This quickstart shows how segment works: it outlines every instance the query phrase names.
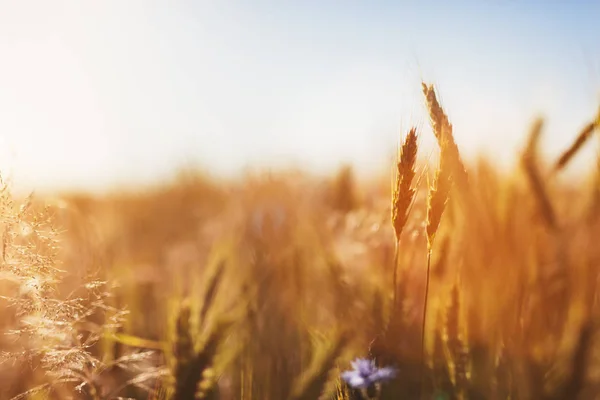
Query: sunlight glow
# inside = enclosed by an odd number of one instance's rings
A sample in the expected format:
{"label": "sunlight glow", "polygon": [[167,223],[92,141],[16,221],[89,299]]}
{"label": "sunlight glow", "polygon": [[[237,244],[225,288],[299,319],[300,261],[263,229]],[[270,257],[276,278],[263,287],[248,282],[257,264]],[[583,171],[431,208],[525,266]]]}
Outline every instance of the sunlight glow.
{"label": "sunlight glow", "polygon": [[[600,31],[584,21],[598,15],[599,6],[578,7],[577,16],[558,7],[522,3],[521,9],[511,2],[503,6],[464,2],[451,9],[406,3],[401,7],[391,4],[376,10],[353,5],[344,10],[309,2],[294,6],[281,3],[259,4],[253,9],[238,3],[201,4],[182,2],[158,4],[109,1],[99,3],[64,1],[50,4],[40,1],[0,2],[0,131],[2,168],[27,186],[96,188],[161,179],[190,161],[215,174],[233,174],[248,166],[298,165],[318,171],[333,169],[343,162],[353,162],[367,172],[385,169],[400,132],[415,124],[428,130],[420,90],[420,78],[435,84],[456,128],[455,136],[464,153],[474,155],[480,151],[494,152],[500,162],[508,161],[520,146],[531,119],[539,113],[548,116],[547,150],[558,152],[596,111],[598,88],[591,86],[588,58]],[[421,135],[425,147],[434,144],[429,135]]]}

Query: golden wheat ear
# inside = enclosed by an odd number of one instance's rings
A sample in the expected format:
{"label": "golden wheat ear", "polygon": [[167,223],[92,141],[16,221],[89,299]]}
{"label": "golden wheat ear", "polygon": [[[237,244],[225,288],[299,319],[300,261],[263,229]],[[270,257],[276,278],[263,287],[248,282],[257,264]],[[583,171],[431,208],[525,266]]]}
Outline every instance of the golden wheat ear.
{"label": "golden wheat ear", "polygon": [[432,127],[437,141],[440,148],[440,157],[443,163],[447,164],[450,170],[449,173],[458,186],[461,192],[467,192],[469,185],[469,179],[453,134],[453,127],[449,121],[448,117],[441,106],[437,98],[433,85],[422,84],[423,93],[425,97]]}
{"label": "golden wheat ear", "polygon": [[415,191],[412,187],[412,183],[416,173],[415,168],[418,148],[417,141],[418,140],[416,128],[412,128],[407,135],[401,148],[397,163],[396,185],[395,186],[392,199],[392,222],[397,241],[399,241],[401,233],[407,221],[409,211],[414,199]]}
{"label": "golden wheat ear", "polygon": [[426,230],[428,242],[428,248],[431,250],[438,229],[450,195],[450,191],[452,183],[448,169],[440,162],[435,174],[434,180],[429,190],[427,206],[427,219]]}

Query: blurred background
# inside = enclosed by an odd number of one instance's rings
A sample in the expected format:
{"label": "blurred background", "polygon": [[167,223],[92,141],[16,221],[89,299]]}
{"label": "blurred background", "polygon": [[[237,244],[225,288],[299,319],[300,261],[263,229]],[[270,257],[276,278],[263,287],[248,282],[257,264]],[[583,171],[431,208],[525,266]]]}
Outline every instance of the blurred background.
{"label": "blurred background", "polygon": [[[387,173],[401,131],[415,124],[428,129],[420,88],[421,79],[435,83],[456,131],[456,139],[466,158],[487,152],[503,165],[513,161],[515,149],[521,146],[524,128],[536,114],[550,116],[543,146],[547,152],[557,153],[595,112],[600,95],[600,57],[598,53],[600,6],[597,2],[519,1],[380,1],[376,3],[320,1],[285,2],[199,1],[150,2],[138,0],[90,2],[70,1],[2,0],[0,4],[0,168],[23,190],[75,189],[100,191],[125,185],[144,185],[170,178],[179,167],[199,168],[218,176],[234,176],[248,168],[298,166],[315,173],[328,172],[345,162],[357,165],[359,174]],[[432,135],[424,134],[420,140],[424,150],[434,149]]]}

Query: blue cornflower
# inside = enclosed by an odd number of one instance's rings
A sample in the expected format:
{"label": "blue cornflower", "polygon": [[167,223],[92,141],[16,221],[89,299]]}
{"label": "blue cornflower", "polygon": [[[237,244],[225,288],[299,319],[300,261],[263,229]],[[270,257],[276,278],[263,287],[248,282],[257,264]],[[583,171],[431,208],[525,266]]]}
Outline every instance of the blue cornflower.
{"label": "blue cornflower", "polygon": [[362,389],[370,387],[372,385],[385,381],[393,379],[396,375],[396,369],[389,367],[377,368],[375,362],[371,360],[359,358],[351,363],[353,370],[342,372],[341,377],[350,387],[357,389]]}

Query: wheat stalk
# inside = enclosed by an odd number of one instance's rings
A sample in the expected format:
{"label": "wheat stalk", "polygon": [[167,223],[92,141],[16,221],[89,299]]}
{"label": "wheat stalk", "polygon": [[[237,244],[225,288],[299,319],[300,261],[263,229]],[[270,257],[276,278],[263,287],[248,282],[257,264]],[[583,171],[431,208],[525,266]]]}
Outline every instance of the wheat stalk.
{"label": "wheat stalk", "polygon": [[415,167],[417,155],[417,135],[416,128],[412,128],[407,135],[401,148],[397,165],[397,169],[396,184],[393,192],[392,201],[392,223],[395,235],[395,241],[393,273],[393,300],[392,304],[395,308],[397,304],[397,283],[399,248],[401,235],[402,231],[406,224],[410,209],[414,199],[415,189],[411,187],[415,174]]}

